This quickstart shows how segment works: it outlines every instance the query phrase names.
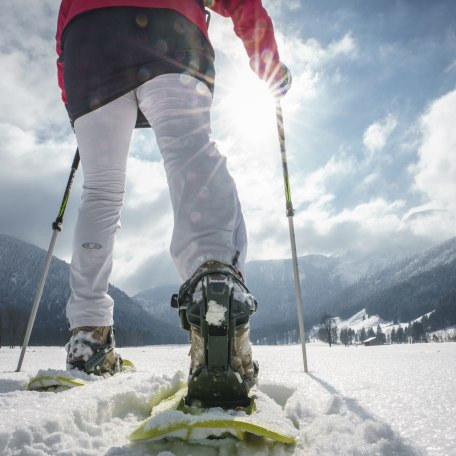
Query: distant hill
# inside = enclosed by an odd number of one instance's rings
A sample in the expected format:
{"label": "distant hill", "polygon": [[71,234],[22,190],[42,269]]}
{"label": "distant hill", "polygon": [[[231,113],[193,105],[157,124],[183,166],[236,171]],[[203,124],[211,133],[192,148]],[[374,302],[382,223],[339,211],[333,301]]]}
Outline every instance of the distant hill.
{"label": "distant hill", "polygon": [[[392,264],[370,273],[362,276],[355,282],[337,290],[330,288],[316,296],[309,292],[305,278],[301,282],[306,322],[306,329],[310,330],[313,326],[318,324],[320,316],[325,313],[347,319],[365,309],[369,315],[376,315],[380,320],[406,323],[433,311],[431,319],[434,328],[442,328],[456,324],[456,238],[453,238],[435,247]],[[270,343],[281,343],[297,340],[298,335],[296,318],[292,317],[288,319],[282,319],[258,329],[255,333],[258,339]],[[326,282],[321,282],[321,286],[328,286]]]}
{"label": "distant hill", "polygon": [[[352,257],[328,257],[321,255],[310,255],[298,258],[306,331],[318,324],[322,314],[327,313],[346,319],[364,309],[369,315],[377,315],[381,320],[407,322],[439,308],[434,318],[438,316],[443,326],[453,301],[456,288],[456,237],[432,249],[388,265],[372,263],[359,263]],[[299,337],[292,265],[290,260],[267,260],[250,262],[246,266],[247,285],[259,303],[258,311],[251,319],[252,340],[258,343],[280,344],[298,341]],[[140,293],[134,297],[145,309],[162,318],[178,330],[179,326],[175,310],[169,307],[170,293],[177,292],[179,285],[153,288]]]}
{"label": "distant hill", "polygon": [[[296,309],[292,268],[290,260],[270,260],[266,261],[256,261],[247,263],[246,268],[247,285],[249,289],[259,302],[258,312],[251,318],[252,340],[260,342],[267,335],[281,334],[283,327],[289,328],[291,322],[296,323]],[[299,259],[301,281],[306,308],[307,317],[314,319],[319,317],[322,304],[339,293],[364,271],[349,265],[346,259],[316,255],[309,255]],[[176,310],[170,307],[170,294],[178,292],[179,284],[157,287],[143,291],[133,297],[144,309],[178,329],[179,323]]]}
{"label": "distant hill", "polygon": [[[388,265],[356,261],[356,256],[328,257],[321,255],[310,255],[299,258],[299,265],[306,330],[318,324],[322,314],[327,313],[346,319],[365,309],[369,315],[376,315],[384,321],[408,322],[432,311],[435,326],[443,327],[453,321],[456,305],[456,237],[428,250]],[[247,285],[259,303],[258,311],[251,320],[252,340],[257,343],[282,343],[297,342],[299,337],[291,260],[250,261],[246,267]],[[180,328],[176,310],[170,307],[170,295],[178,291],[179,283],[142,291],[132,298],[111,285],[108,291],[115,301],[115,323],[120,344],[133,345],[163,343],[188,343],[188,334]],[[0,326],[5,341],[9,309],[15,309],[21,322],[28,317],[45,257],[45,251],[8,236],[0,235]],[[31,340],[34,344],[63,344],[69,338],[65,318],[65,304],[69,295],[68,277],[69,265],[54,257],[51,267]]]}
{"label": "distant hill", "polygon": [[[46,252],[42,249],[9,236],[0,235],[0,325],[4,344],[8,343],[11,331],[15,331],[16,344],[20,343],[28,320],[36,289],[44,264]],[[65,314],[65,305],[70,293],[69,286],[69,264],[54,257],[52,261],[30,341],[31,345],[52,345],[65,344],[69,337]],[[154,317],[118,288],[109,285],[109,293],[115,301],[115,315],[116,338],[119,345],[131,345],[173,343],[181,342],[185,339],[174,331],[172,327],[161,320]]]}
{"label": "distant hill", "polygon": [[343,290],[337,297],[329,300],[326,304],[326,310],[336,313],[346,319],[364,307],[369,314],[376,314],[385,320],[407,322],[435,309],[441,301],[445,301],[447,297],[456,291],[456,237],[418,255],[405,259],[387,267],[373,274],[362,277],[359,281]]}

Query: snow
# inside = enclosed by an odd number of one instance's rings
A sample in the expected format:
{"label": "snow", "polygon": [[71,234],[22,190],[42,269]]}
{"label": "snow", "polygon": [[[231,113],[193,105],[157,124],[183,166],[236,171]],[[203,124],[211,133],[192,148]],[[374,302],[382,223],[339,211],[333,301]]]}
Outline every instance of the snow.
{"label": "snow", "polygon": [[371,327],[376,330],[378,324],[383,328],[385,326],[390,326],[393,322],[388,322],[382,319],[377,315],[368,315],[366,310],[364,308],[346,320],[342,320],[338,317],[335,319],[338,329],[347,328],[352,328],[355,332],[361,330],[363,326],[366,330]]}
{"label": "snow", "polygon": [[221,326],[225,320],[225,316],[228,309],[222,305],[218,304],[215,300],[210,300],[207,305],[208,307],[205,318],[209,325],[217,326]]}
{"label": "snow", "polygon": [[327,346],[318,342],[307,346],[309,374],[303,374],[301,346],[254,346],[254,355],[260,364],[259,389],[274,399],[297,428],[299,439],[295,447],[256,440],[243,443],[232,441],[215,442],[210,446],[176,441],[164,443],[131,443],[127,437],[150,413],[149,399],[157,393],[163,396],[178,389],[185,380],[189,363],[188,354],[189,346],[154,346],[118,349],[121,354],[135,363],[138,369],[136,373],[124,373],[60,393],[24,391],[28,380],[42,368],[61,369],[65,367],[65,351],[63,347],[30,347],[24,359],[23,372],[15,373],[20,349],[0,348],[0,454],[6,456],[22,456],[143,455],[150,454],[163,456],[198,455],[226,455],[379,456],[456,456],[456,423],[453,415],[456,402],[456,343],[442,343],[364,347]]}

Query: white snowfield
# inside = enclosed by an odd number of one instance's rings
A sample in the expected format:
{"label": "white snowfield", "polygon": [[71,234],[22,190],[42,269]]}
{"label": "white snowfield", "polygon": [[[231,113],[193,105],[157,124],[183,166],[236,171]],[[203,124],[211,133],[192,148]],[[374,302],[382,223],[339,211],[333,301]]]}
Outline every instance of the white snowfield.
{"label": "white snowfield", "polygon": [[189,363],[187,346],[154,346],[118,349],[121,354],[135,363],[139,371],[91,382],[86,386],[58,393],[43,393],[24,391],[27,381],[42,368],[63,369],[65,364],[65,349],[54,347],[32,347],[28,349],[21,374],[15,372],[20,349],[0,348],[0,456],[157,455],[163,456],[182,455],[237,455],[380,456],[456,456],[456,421],[454,415],[456,403],[456,343],[426,344],[361,347],[326,346],[321,344],[308,344],[309,375],[303,374],[301,346],[254,346],[254,356],[260,363],[260,388],[277,402],[298,429],[299,441],[294,447],[253,439],[245,443],[231,440],[208,446],[183,442],[151,443],[131,443],[127,437],[139,423],[149,416],[148,398],[156,392],[175,388],[184,381]]}

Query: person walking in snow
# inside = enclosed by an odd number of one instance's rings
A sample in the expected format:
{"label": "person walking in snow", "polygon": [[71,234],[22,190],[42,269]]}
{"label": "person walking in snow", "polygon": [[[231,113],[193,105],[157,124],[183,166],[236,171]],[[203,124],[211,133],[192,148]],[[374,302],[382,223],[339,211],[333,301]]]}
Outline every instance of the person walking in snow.
{"label": "person walking in snow", "polygon": [[[120,226],[120,214],[124,199],[127,156],[134,127],[152,127],[163,159],[174,213],[174,228],[170,250],[175,265],[184,283],[180,295],[187,303],[199,305],[195,295],[209,292],[207,279],[229,279],[235,292],[235,303],[242,317],[236,327],[229,363],[237,378],[251,386],[257,372],[251,353],[248,318],[257,306],[243,282],[247,243],[245,226],[235,184],[226,167],[226,161],[211,138],[210,110],[214,88],[214,52],[208,37],[205,7],[233,20],[235,34],[242,40],[254,72],[274,89],[274,96],[284,96],[291,84],[291,74],[280,61],[271,20],[259,0],[227,0],[209,1],[191,0],[61,0],[57,27],[58,79],[63,99],[76,135],[84,177],[83,194],[75,229],[70,274],[71,295],[68,301],[66,313],[72,335],[67,346],[67,368],[84,370],[89,373],[113,373],[121,369],[122,359],[114,349],[113,318],[113,300],[107,293],[112,266],[115,235]],[[184,321],[191,333],[191,375],[195,376],[207,362],[200,321]]]}

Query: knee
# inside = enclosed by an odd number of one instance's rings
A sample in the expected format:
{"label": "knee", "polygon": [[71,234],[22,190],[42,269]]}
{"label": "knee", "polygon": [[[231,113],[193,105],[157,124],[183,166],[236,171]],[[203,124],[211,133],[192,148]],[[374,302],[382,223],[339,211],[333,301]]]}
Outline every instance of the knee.
{"label": "knee", "polygon": [[96,202],[114,205],[122,205],[124,200],[125,192],[125,188],[113,185],[100,187],[101,186],[93,187],[84,186],[82,198],[83,202],[91,202],[96,203]]}

